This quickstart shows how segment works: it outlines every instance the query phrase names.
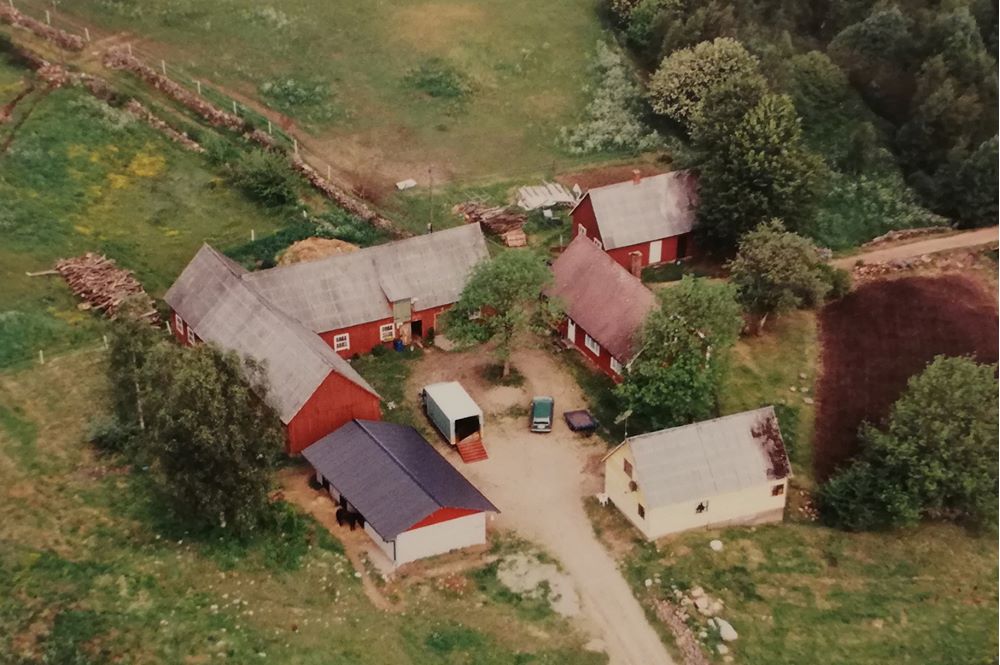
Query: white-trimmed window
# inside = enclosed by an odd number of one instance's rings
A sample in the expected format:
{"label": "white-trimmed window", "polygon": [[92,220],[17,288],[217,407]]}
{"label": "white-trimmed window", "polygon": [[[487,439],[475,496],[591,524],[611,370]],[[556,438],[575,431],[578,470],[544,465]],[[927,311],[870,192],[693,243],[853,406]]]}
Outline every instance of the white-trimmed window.
{"label": "white-trimmed window", "polygon": [[587,232],[585,227],[581,224],[580,223],[577,227],[577,235],[586,237],[587,236]]}
{"label": "white-trimmed window", "polygon": [[596,355],[600,357],[601,348],[599,344],[591,337],[587,334],[585,334],[585,339],[584,341],[586,348]]}
{"label": "white-trimmed window", "polygon": [[350,349],[350,338],[348,333],[344,333],[335,335],[333,339],[334,343],[334,351],[344,351]]}
{"label": "white-trimmed window", "polygon": [[185,323],[179,314],[175,313],[174,315],[175,329],[180,336],[184,336],[186,331],[185,327]]}
{"label": "white-trimmed window", "polygon": [[393,341],[395,337],[394,323],[382,324],[379,329],[380,339],[382,342],[386,342]]}
{"label": "white-trimmed window", "polygon": [[623,367],[619,361],[613,357],[612,357],[610,361],[610,366],[612,371],[617,374],[622,375]]}
{"label": "white-trimmed window", "polygon": [[186,336],[188,341],[192,346],[198,343],[199,339],[197,335],[190,326],[187,326],[187,331]]}
{"label": "white-trimmed window", "polygon": [[592,239],[593,243],[600,249],[603,249],[603,245],[601,240],[600,239],[596,237]]}

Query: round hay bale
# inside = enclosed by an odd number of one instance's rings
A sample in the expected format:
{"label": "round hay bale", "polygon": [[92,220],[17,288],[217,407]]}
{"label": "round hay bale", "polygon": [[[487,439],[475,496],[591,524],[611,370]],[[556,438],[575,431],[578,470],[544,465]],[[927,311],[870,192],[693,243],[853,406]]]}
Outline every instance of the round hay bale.
{"label": "round hay bale", "polygon": [[358,251],[359,247],[353,244],[337,239],[318,238],[312,237],[294,243],[280,253],[277,259],[277,264],[281,266],[316,260],[330,256]]}

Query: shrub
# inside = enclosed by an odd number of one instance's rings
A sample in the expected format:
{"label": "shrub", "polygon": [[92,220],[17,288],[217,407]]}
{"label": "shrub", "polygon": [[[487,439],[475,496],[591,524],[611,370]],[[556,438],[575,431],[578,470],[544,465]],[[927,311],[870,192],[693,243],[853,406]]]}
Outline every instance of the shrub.
{"label": "shrub", "polygon": [[124,423],[113,417],[103,416],[90,422],[87,437],[88,441],[101,453],[115,455],[127,453],[130,449],[137,433],[136,429],[133,425]]}
{"label": "shrub", "polygon": [[212,164],[218,166],[234,164],[241,157],[241,150],[231,141],[215,132],[207,132],[200,144],[205,150],[205,156]]}
{"label": "shrub", "polygon": [[407,73],[404,79],[408,86],[433,98],[457,100],[464,97],[471,92],[471,87],[463,75],[455,68],[439,58],[432,58],[412,69]]}
{"label": "shrub", "polygon": [[337,117],[337,110],[331,102],[331,93],[329,84],[322,81],[305,81],[290,77],[267,81],[260,86],[261,93],[273,107],[284,112],[315,122],[327,122]]}
{"label": "shrub", "polygon": [[607,151],[639,152],[657,147],[661,142],[659,135],[647,127],[643,120],[646,111],[641,90],[623,56],[603,43],[599,41],[595,62],[595,76],[599,81],[596,88],[591,89],[591,99],[585,111],[586,119],[575,127],[562,129],[561,138],[571,153],[580,154]]}
{"label": "shrub", "polygon": [[838,300],[848,294],[852,287],[852,277],[849,271],[836,267],[827,263],[822,263],[819,267],[824,279],[830,285],[830,290],[826,295],[827,299],[834,300]]}
{"label": "shrub", "polygon": [[298,180],[283,156],[277,153],[260,149],[255,149],[242,155],[232,168],[231,175],[234,184],[242,189],[252,198],[267,205],[278,207],[292,204],[297,201],[297,190]]}

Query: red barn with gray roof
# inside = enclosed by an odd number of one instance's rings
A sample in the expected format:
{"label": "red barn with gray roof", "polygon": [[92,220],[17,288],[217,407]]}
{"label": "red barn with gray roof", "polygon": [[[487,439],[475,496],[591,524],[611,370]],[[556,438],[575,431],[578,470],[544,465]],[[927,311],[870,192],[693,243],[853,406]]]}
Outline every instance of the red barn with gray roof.
{"label": "red barn with gray roof", "polygon": [[560,333],[582,353],[613,379],[620,380],[624,368],[637,352],[636,344],[646,317],[657,305],[655,296],[641,281],[617,264],[613,259],[586,238],[577,236],[552,264],[553,282],[547,291],[549,298],[558,298],[565,310],[566,318],[560,325]]}
{"label": "red barn with gray roof", "polygon": [[617,263],[637,276],[643,267],[689,256],[691,249],[690,235],[695,223],[695,212],[698,202],[697,178],[691,173],[684,170],[643,177],[636,171],[632,179],[628,181],[590,189],[571,211],[574,236],[585,236],[614,259]]}
{"label": "red barn with gray roof", "polygon": [[486,543],[485,515],[489,512],[498,512],[497,508],[482,494],[412,427],[378,421],[354,420],[306,448],[302,454],[315,469],[318,480],[328,486],[332,498],[352,512],[362,517],[365,531],[396,565],[456,549]]}

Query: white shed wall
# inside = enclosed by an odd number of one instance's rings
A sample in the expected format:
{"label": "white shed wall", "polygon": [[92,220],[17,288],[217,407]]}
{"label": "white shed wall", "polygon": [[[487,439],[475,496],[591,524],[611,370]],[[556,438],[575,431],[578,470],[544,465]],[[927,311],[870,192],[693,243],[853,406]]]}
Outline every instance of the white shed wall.
{"label": "white shed wall", "polygon": [[373,541],[387,556],[390,560],[394,559],[395,550],[392,542],[384,541],[382,538],[366,521],[364,525],[364,530]]}
{"label": "white shed wall", "polygon": [[474,545],[484,544],[486,540],[486,524],[485,513],[481,512],[460,517],[399,534],[395,542],[395,564],[399,565],[419,559]]}

